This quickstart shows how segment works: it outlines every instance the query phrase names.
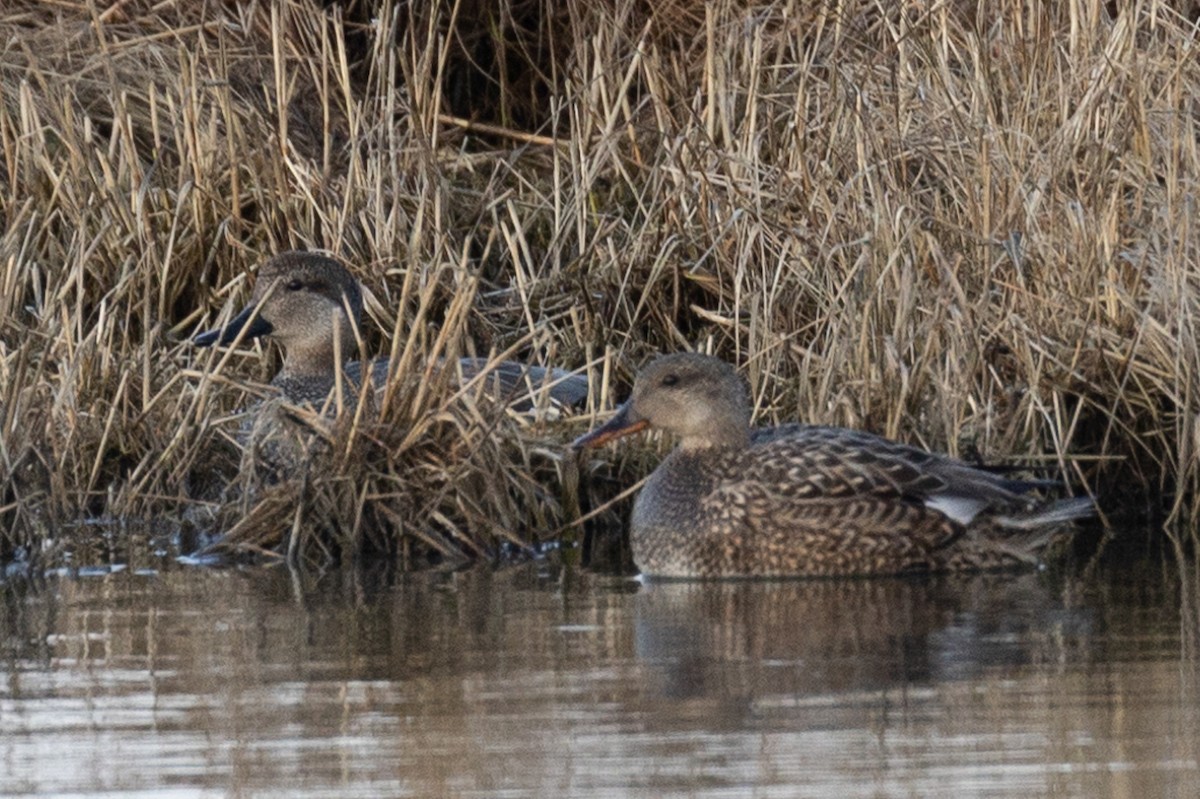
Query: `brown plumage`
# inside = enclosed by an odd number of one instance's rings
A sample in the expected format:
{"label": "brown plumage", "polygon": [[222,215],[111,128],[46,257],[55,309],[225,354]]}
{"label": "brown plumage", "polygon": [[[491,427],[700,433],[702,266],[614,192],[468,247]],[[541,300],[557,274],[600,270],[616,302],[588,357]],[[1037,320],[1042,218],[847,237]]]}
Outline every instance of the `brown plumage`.
{"label": "brown plumage", "polygon": [[797,424],[750,430],[750,406],[742,382],[728,364],[709,356],[687,353],[659,357],[638,374],[631,397],[608,423],[575,441],[575,448],[594,446],[651,426],[679,436],[680,444],[651,475],[636,500],[631,521],[634,560],[645,575],[674,578],[871,575],[988,569],[1036,562],[1036,553],[1065,522],[1094,513],[1091,499],[1080,498],[1040,504],[1026,493],[1039,484],[1006,479],[962,462],[859,431]]}
{"label": "brown plumage", "polygon": [[[285,348],[284,363],[271,382],[289,402],[321,406],[336,388],[341,370],[344,402],[353,403],[362,381],[364,363],[349,359],[357,349],[356,329],[361,319],[363,304],[360,284],[341,263],[332,258],[312,252],[294,251],[276,255],[261,266],[249,305],[224,327],[203,333],[193,340],[198,347],[233,343],[240,337],[248,339],[269,335]],[[588,392],[587,378],[554,368],[546,368],[509,361],[491,363],[484,359],[464,358],[457,363],[466,380],[486,370],[488,387],[498,398],[523,411],[532,407],[532,396],[545,385],[552,404],[576,407],[585,403]],[[388,376],[387,358],[365,362],[373,386],[383,386]]]}

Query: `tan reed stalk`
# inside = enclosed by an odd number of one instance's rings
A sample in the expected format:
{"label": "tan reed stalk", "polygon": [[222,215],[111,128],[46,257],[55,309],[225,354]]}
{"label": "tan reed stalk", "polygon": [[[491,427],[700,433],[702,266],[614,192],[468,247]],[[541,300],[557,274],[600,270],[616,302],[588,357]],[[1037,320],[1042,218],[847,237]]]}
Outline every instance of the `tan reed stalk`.
{"label": "tan reed stalk", "polygon": [[[592,410],[622,394],[636,368],[655,351],[703,347],[741,363],[763,422],[799,419],[860,427],[975,459],[1042,465],[1101,495],[1110,508],[1161,511],[1182,544],[1200,503],[1196,188],[1200,183],[1194,22],[1166,3],[815,3],[792,0],[395,3],[164,4],[138,0],[108,8],[16,0],[0,13],[0,558],[84,545],[98,528],[76,519],[168,518],[220,537],[219,547],[313,563],[375,551],[408,563],[479,556],[533,543],[569,521],[558,501],[563,445],[587,422],[535,423],[508,413],[430,364],[465,354],[511,356],[593,370]],[[198,355],[186,339],[249,296],[249,269],[273,252],[298,247],[326,248],[345,260],[370,292],[363,354],[389,357],[393,375],[376,408],[330,424],[313,416],[307,433],[324,441],[304,474],[266,487],[243,467],[239,412],[259,400],[279,360],[270,346]],[[587,467],[584,495],[596,506],[645,474],[655,460],[653,446],[624,448]]]}

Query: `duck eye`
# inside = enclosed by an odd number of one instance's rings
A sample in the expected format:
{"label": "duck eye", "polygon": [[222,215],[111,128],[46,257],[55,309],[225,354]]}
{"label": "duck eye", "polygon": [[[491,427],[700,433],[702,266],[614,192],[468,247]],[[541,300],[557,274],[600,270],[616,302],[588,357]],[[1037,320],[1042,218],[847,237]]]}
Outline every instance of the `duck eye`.
{"label": "duck eye", "polygon": [[303,282],[299,279],[292,279],[286,286],[287,291],[297,291],[303,288]]}
{"label": "duck eye", "polygon": [[671,387],[677,385],[679,382],[679,376],[673,373],[669,373],[662,378],[661,385],[665,387]]}

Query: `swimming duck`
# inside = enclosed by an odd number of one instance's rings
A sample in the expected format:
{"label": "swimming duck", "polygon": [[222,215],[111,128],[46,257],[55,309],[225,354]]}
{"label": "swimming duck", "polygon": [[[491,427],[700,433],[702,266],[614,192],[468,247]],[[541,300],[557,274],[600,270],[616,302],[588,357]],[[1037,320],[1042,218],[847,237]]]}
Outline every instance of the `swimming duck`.
{"label": "swimming duck", "polygon": [[[223,327],[202,333],[192,340],[196,346],[228,345],[237,340],[268,336],[280,343],[285,353],[283,365],[271,382],[288,402],[321,406],[336,388],[340,368],[351,402],[362,383],[364,370],[369,372],[372,384],[378,388],[386,382],[389,363],[385,357],[364,363],[347,359],[357,347],[356,333],[363,311],[362,291],[358,282],[338,260],[315,252],[293,251],[275,255],[261,266],[249,305]],[[480,358],[460,358],[459,365],[465,380],[487,369],[489,381],[494,378],[496,395],[524,411],[532,406],[531,394],[546,384],[551,402],[573,408],[585,403],[589,389],[586,377],[555,368],[550,369],[509,361],[492,363]]]}
{"label": "swimming duck", "polygon": [[1027,492],[1046,483],[1011,480],[955,459],[865,433],[841,428],[797,424],[751,430],[749,401],[742,383],[729,363],[705,355],[686,353],[658,357],[637,375],[631,397],[607,423],[574,441],[574,449],[593,447],[652,426],[675,435],[680,443],[648,478],[633,506],[631,533],[634,560],[645,576],[673,578],[881,575],[928,571],[969,571],[1036,563],[1037,553],[1066,522],[1095,513],[1091,499],[1079,498],[1040,503]]}

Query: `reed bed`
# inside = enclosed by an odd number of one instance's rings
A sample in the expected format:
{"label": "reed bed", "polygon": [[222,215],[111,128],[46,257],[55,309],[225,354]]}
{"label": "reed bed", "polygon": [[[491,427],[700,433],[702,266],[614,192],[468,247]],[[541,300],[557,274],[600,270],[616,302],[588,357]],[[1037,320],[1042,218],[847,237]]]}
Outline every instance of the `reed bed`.
{"label": "reed bed", "polygon": [[[1200,62],[1194,9],[1160,2],[948,3],[502,0],[430,4],[375,2],[176,3],[15,0],[0,13],[0,558],[63,551],[96,534],[78,519],[174,519],[222,547],[317,563],[378,551],[402,561],[488,556],[555,537],[577,512],[559,487],[572,481],[564,447],[654,352],[703,347],[743,364],[762,422],[798,419],[863,428],[966,457],[1044,465],[1101,496],[1107,509],[1164,513],[1170,539],[1183,546],[1197,509],[1199,238],[1194,222],[1200,177]],[[343,258],[370,292],[366,354],[391,354],[396,364],[384,406],[368,418],[311,421],[312,435],[325,441],[296,475],[266,484],[247,467],[235,431],[279,363],[271,348],[198,354],[187,339],[249,296],[250,269],[274,251],[323,248]],[[492,353],[587,370],[595,382],[590,411],[573,420],[519,417],[427,369],[437,357]],[[648,471],[653,443],[608,455],[596,495],[613,494]]]}

